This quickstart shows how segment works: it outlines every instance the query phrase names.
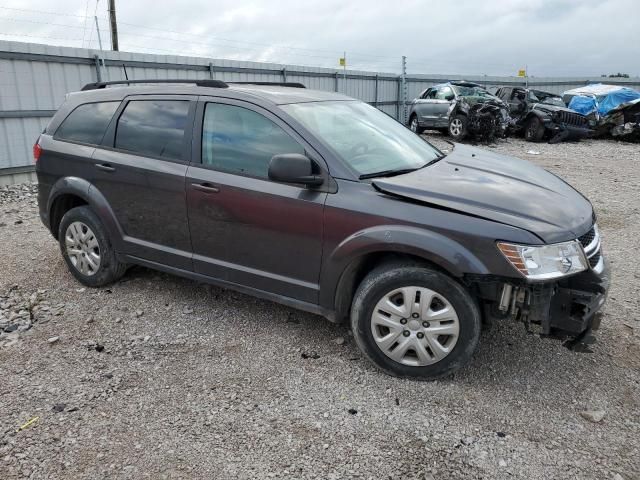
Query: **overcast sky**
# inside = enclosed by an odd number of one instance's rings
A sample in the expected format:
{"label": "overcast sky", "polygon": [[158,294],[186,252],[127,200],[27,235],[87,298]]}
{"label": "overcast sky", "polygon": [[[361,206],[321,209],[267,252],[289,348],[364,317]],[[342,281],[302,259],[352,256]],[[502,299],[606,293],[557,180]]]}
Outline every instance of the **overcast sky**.
{"label": "overcast sky", "polygon": [[[150,53],[175,54],[329,67],[336,68],[345,49],[349,68],[393,72],[400,71],[401,55],[406,55],[408,73],[514,75],[526,65],[531,76],[599,75],[619,72],[640,75],[640,0],[634,0],[321,0],[246,1],[240,0],[186,0],[174,1],[144,0],[116,0],[120,50]],[[110,48],[107,15],[108,0],[0,0],[0,39],[71,46],[99,48],[93,14],[97,13],[104,48]]]}

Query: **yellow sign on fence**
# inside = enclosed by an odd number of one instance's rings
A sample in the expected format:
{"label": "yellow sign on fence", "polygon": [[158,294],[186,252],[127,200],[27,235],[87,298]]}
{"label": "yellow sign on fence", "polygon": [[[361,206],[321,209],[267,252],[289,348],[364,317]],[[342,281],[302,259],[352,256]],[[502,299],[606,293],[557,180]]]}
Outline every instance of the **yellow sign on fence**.
{"label": "yellow sign on fence", "polygon": [[526,77],[526,70],[524,69],[520,69],[518,72],[518,76],[521,77]]}
{"label": "yellow sign on fence", "polygon": [[342,56],[339,60],[339,65],[344,67],[345,65],[346,67],[346,59],[343,57]]}

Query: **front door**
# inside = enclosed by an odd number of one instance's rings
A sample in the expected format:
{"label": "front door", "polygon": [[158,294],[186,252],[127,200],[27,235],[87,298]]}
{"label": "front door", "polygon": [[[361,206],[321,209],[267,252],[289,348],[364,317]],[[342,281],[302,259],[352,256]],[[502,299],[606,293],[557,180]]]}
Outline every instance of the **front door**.
{"label": "front door", "polygon": [[435,127],[448,127],[449,119],[449,111],[451,104],[455,97],[453,90],[450,86],[446,85],[438,88],[435,93],[431,106],[432,124]]}
{"label": "front door", "polygon": [[190,141],[196,102],[196,98],[180,96],[141,96],[128,98],[119,109],[108,130],[102,145],[95,149],[92,161],[92,184],[107,200],[121,228],[123,244],[121,253],[186,270],[192,270],[191,253],[185,193],[185,179],[190,153]]}
{"label": "front door", "polygon": [[195,271],[230,282],[312,303],[318,303],[318,286],[322,251],[323,211],[327,193],[295,185],[283,184],[270,181],[267,174],[269,161],[274,154],[305,153],[311,156],[310,147],[286,124],[269,112],[249,103],[233,100],[216,99],[210,102],[204,101],[199,105],[196,115],[196,132],[203,131],[194,143],[194,158],[198,161],[190,166],[187,173],[187,199]]}

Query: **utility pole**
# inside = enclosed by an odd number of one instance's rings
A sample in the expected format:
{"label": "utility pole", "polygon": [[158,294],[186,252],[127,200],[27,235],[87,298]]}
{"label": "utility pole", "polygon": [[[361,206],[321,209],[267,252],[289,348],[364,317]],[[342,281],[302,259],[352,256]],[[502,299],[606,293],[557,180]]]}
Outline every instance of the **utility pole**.
{"label": "utility pole", "polygon": [[97,16],[94,16],[96,27],[98,39],[99,47],[101,51],[103,50],[100,32]]}
{"label": "utility pole", "polygon": [[401,122],[405,125],[407,120],[406,117],[407,92],[406,71],[406,56],[402,56],[402,64],[401,87],[401,106],[402,106],[400,114],[401,116]]}
{"label": "utility pole", "polygon": [[343,74],[344,90],[345,95],[347,91],[346,74],[346,64],[347,60],[346,55],[346,51],[344,51],[343,54],[344,63],[343,64]]}
{"label": "utility pole", "polygon": [[109,0],[109,15],[111,36],[112,50],[117,51],[119,50],[118,46],[118,42],[117,25],[116,19],[115,0]]}

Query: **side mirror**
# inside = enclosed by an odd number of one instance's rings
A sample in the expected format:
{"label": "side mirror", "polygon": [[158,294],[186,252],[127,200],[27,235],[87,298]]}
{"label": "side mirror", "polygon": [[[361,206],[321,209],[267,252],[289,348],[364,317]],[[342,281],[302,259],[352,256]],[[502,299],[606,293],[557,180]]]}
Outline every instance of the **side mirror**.
{"label": "side mirror", "polygon": [[455,98],[455,96],[453,95],[449,95],[444,98],[448,101],[453,101]]}
{"label": "side mirror", "polygon": [[273,156],[270,161],[268,171],[268,175],[269,179],[277,182],[287,183],[302,184],[308,186],[317,186],[322,184],[324,180],[321,176],[313,173],[313,161],[306,156],[301,154],[279,154]]}

